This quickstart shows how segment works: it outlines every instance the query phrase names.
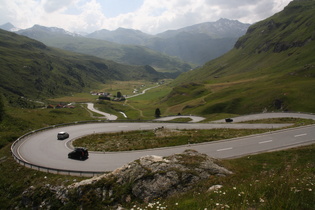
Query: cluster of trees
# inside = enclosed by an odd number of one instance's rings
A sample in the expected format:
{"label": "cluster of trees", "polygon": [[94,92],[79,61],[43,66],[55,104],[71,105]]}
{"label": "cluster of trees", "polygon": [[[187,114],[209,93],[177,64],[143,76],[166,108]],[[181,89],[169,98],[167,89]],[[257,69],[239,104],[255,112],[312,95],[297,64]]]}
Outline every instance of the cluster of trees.
{"label": "cluster of trees", "polygon": [[[125,98],[122,94],[121,92],[117,92],[117,94],[118,95],[114,96],[114,100],[118,101],[122,101],[126,99]],[[106,94],[108,95],[103,95],[99,96],[99,99],[102,100],[111,100],[110,95],[111,94]]]}

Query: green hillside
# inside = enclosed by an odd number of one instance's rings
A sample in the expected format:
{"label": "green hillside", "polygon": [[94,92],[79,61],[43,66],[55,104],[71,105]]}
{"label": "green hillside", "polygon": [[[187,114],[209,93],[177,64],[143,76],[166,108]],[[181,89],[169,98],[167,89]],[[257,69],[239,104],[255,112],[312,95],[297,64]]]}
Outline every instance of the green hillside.
{"label": "green hillside", "polygon": [[0,72],[0,90],[9,101],[17,101],[17,98],[27,98],[31,100],[37,100],[80,92],[95,88],[100,84],[110,80],[148,80],[155,81],[164,77],[163,73],[159,73],[149,66],[136,66],[124,65],[94,57],[85,55],[72,53],[48,47],[42,43],[4,30],[0,30],[0,63],[1,67]]}
{"label": "green hillside", "polygon": [[168,111],[173,110],[184,113],[192,113],[205,115],[215,113],[222,113],[241,114],[266,111],[294,111],[315,112],[315,7],[315,1],[303,0],[305,1],[293,1],[281,12],[265,20],[251,26],[245,35],[239,39],[232,50],[223,56],[207,63],[203,67],[183,74],[175,80],[173,90],[164,100],[169,107]]}

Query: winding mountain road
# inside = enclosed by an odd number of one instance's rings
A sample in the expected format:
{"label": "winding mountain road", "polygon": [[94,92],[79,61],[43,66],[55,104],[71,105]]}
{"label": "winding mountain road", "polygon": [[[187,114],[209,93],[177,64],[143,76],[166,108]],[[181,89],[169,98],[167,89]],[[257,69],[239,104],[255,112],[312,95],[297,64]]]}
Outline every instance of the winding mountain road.
{"label": "winding mountain road", "polygon": [[[109,122],[107,123],[100,123],[80,124],[63,127],[49,129],[26,136],[14,146],[13,153],[25,162],[40,166],[45,167],[63,170],[70,170],[90,172],[100,172],[111,171],[119,167],[143,156],[152,155],[166,156],[176,153],[180,153],[187,149],[193,149],[216,158],[229,158],[264,152],[303,145],[315,143],[315,125],[287,129],[256,135],[207,143],[197,144],[155,149],[123,152],[90,152],[89,160],[81,161],[68,159],[67,155],[72,149],[71,142],[77,138],[95,133],[115,132],[137,130],[150,130],[161,126],[172,129],[201,129],[224,128],[233,128],[237,129],[242,128],[268,128],[281,128],[289,125],[287,124],[260,124],[214,123],[210,124],[206,123],[201,124],[187,123],[165,123],[161,122],[155,123],[115,123]],[[57,140],[57,133],[62,130],[70,133],[70,138],[62,141]],[[315,115],[295,114],[285,113],[285,117],[295,117],[313,119],[315,120]],[[248,115],[247,120],[259,117],[259,115]],[[262,113],[261,118],[268,117]],[[276,117],[275,112],[269,115]]]}
{"label": "winding mountain road", "polygon": [[99,109],[94,108],[94,104],[92,103],[87,103],[87,107],[90,111],[103,115],[106,119],[111,120],[117,120],[118,117],[115,115],[114,115],[97,110]]}

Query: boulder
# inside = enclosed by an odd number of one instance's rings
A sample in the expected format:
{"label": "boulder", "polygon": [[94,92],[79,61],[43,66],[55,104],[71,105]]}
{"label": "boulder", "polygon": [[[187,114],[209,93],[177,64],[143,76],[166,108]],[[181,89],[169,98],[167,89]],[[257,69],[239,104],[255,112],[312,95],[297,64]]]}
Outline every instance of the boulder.
{"label": "boulder", "polygon": [[193,150],[187,150],[181,154],[175,154],[167,157],[153,156],[148,156],[142,157],[138,160],[132,162],[108,174],[95,178],[76,183],[70,186],[70,188],[78,188],[84,185],[91,184],[103,179],[114,179],[115,181],[114,185],[124,186],[125,185],[130,185],[130,192],[132,197],[148,202],[158,198],[164,198],[180,192],[186,191],[192,187],[194,183],[207,178],[218,175],[223,176],[233,173],[228,170],[216,164],[216,159],[210,157],[204,154],[201,154]]}
{"label": "boulder", "polygon": [[192,188],[197,182],[208,178],[212,176],[225,176],[232,173],[232,172],[216,164],[217,160],[206,155],[193,150],[187,150],[180,154],[176,154],[166,157],[155,156],[153,155],[142,157],[111,172],[100,176],[74,183],[68,186],[46,186],[40,189],[36,189],[30,188],[22,194],[24,206],[31,206],[36,207],[38,203],[34,200],[34,196],[42,196],[40,205],[48,207],[59,207],[57,206],[52,206],[52,203],[64,206],[75,204],[79,208],[88,208],[97,203],[98,205],[115,206],[124,203],[128,203],[141,200],[144,202],[149,202],[155,199],[165,198],[175,194],[184,192]]}

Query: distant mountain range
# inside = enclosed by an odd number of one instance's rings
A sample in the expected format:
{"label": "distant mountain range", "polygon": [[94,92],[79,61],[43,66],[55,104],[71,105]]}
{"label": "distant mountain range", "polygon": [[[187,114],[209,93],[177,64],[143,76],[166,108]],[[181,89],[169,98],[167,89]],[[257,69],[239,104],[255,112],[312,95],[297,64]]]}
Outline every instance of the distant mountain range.
{"label": "distant mountain range", "polygon": [[[52,27],[47,27],[36,25],[31,28],[23,30],[18,30],[10,23],[0,26],[3,30],[15,31],[19,34],[38,40],[50,46],[56,47],[76,52],[84,53],[92,55],[122,63],[136,65],[150,65],[163,71],[173,71],[183,72],[191,69],[194,66],[189,64],[202,65],[206,62],[220,56],[231,49],[239,37],[245,34],[247,29],[251,25],[241,23],[235,20],[221,19],[215,22],[211,22],[203,23],[175,30],[168,31],[155,35],[150,35],[137,30],[121,28],[111,31],[103,29],[84,36],[66,31],[63,29]],[[95,44],[95,39],[106,41]],[[89,45],[88,42],[94,42],[94,44]],[[88,40],[86,38],[94,39],[94,41]],[[175,60],[174,56],[180,59]]]}
{"label": "distant mountain range", "polygon": [[115,31],[101,30],[87,35],[87,37],[109,41],[122,44],[128,44],[145,46],[149,48],[169,55],[178,57],[186,62],[190,62],[195,64],[202,65],[206,62],[220,56],[233,48],[233,46],[239,37],[245,34],[247,29],[251,24],[245,24],[235,20],[221,19],[215,22],[209,22],[198,24],[175,30],[171,30],[155,35],[155,36],[146,34],[138,30],[119,28]]}
{"label": "distant mountain range", "polygon": [[177,58],[169,56],[142,46],[134,45],[125,45],[86,37],[66,31],[63,29],[52,27],[47,27],[36,25],[31,28],[17,31],[16,33],[39,41],[49,46],[83,54],[96,56],[103,59],[110,60],[120,63],[130,65],[149,65],[161,72],[168,72],[174,75],[174,77],[193,68],[192,65]]}

